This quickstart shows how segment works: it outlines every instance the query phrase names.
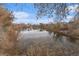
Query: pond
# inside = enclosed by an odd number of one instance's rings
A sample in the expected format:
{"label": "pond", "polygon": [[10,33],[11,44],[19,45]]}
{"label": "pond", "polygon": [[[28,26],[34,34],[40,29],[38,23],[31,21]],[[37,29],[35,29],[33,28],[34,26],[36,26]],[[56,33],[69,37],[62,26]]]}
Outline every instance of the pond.
{"label": "pond", "polygon": [[46,31],[33,30],[29,31],[25,30],[27,31],[21,31],[19,35],[18,41],[19,41],[18,45],[20,46],[18,47],[24,48],[29,47],[27,46],[34,44],[35,43],[39,44],[38,43],[42,44],[46,44],[52,46],[56,46],[57,45],[58,46],[69,47],[67,48],[75,46],[76,48],[76,45],[75,44],[68,41],[66,37],[63,36],[61,39],[54,40],[53,37],[53,32],[51,35]]}

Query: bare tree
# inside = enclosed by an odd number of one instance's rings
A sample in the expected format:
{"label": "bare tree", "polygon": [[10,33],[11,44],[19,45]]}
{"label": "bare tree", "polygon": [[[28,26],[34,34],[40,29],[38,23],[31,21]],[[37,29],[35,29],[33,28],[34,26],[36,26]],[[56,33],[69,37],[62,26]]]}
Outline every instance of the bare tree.
{"label": "bare tree", "polygon": [[37,18],[39,18],[40,16],[40,18],[44,16],[46,16],[50,18],[55,17],[55,20],[53,21],[59,21],[64,19],[64,17],[65,19],[69,11],[67,7],[67,4],[65,3],[37,3],[39,4],[34,4],[34,6],[37,10]]}

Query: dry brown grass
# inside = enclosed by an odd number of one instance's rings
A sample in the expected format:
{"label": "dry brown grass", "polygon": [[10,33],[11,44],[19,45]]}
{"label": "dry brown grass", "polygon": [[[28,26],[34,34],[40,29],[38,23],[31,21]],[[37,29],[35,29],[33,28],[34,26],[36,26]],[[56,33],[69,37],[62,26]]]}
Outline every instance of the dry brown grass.
{"label": "dry brown grass", "polygon": [[64,47],[57,43],[54,43],[54,46],[53,43],[51,41],[47,41],[47,43],[45,40],[44,42],[36,43],[35,42],[29,46],[26,50],[23,50],[26,52],[23,52],[24,55],[29,56],[66,56],[79,55],[79,48],[73,48],[75,47],[68,48]]}
{"label": "dry brown grass", "polygon": [[10,55],[16,55],[23,56],[21,55],[26,56],[70,56],[77,55],[75,56],[79,55],[79,49],[73,48],[69,49],[63,48],[56,48],[52,49],[43,47],[35,47],[31,46],[25,50],[16,50],[18,49],[11,51],[13,50],[8,50],[10,51],[7,50],[9,54]]}
{"label": "dry brown grass", "polygon": [[[37,42],[38,41],[34,41],[31,43],[30,44],[27,48],[22,50],[22,49],[17,48],[13,49],[5,49],[7,50],[3,53],[5,54],[15,56],[72,56],[77,55],[75,56],[79,55],[79,48],[73,48],[75,47],[70,48],[66,48],[57,43],[53,45],[52,46],[52,42],[51,41],[47,41],[41,42],[43,41]],[[50,44],[51,44],[51,45],[50,46]]]}
{"label": "dry brown grass", "polygon": [[4,38],[5,39],[1,40],[2,46],[1,44],[2,48],[7,49],[13,48],[15,46],[17,39],[17,34],[15,30],[14,31],[11,27],[7,29],[9,30],[8,31],[4,33]]}

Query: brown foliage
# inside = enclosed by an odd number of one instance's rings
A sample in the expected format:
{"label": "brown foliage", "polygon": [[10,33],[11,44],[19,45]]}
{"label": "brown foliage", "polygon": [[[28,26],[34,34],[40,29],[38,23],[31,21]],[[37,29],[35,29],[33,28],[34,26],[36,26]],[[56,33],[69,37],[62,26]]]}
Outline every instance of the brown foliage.
{"label": "brown foliage", "polygon": [[13,26],[16,31],[20,31],[28,29],[32,29],[32,25],[28,24],[14,24]]}
{"label": "brown foliage", "polygon": [[[17,34],[13,27],[12,27],[12,20],[13,20],[12,14],[5,9],[4,8],[0,7],[0,27],[2,30],[0,30],[1,31],[5,34],[3,35],[3,39],[1,39],[0,44],[1,44],[1,47],[2,49],[12,49],[15,44],[15,43],[17,39]],[[5,29],[6,31],[4,31]],[[3,30],[3,31],[2,30]],[[1,35],[1,34],[0,34]]]}

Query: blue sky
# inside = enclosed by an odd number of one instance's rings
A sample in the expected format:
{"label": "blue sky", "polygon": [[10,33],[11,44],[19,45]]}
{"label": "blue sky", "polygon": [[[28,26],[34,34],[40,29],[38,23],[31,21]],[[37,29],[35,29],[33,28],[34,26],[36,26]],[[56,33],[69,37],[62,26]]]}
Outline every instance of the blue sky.
{"label": "blue sky", "polygon": [[23,4],[18,3],[20,4],[16,4],[8,3],[10,4],[5,4],[5,8],[6,8],[11,11],[12,11],[14,16],[15,16],[15,21],[13,22],[18,23],[35,23],[36,21],[35,12],[36,14],[33,4],[25,4],[21,3]]}
{"label": "blue sky", "polygon": [[[41,18],[43,19],[36,20],[36,16],[35,18],[36,14],[36,11],[33,5],[34,4],[29,3],[31,4],[26,3],[26,4],[21,3],[17,4],[13,3],[12,5],[12,3],[8,3],[7,5],[6,3],[4,7],[13,12],[14,18],[15,16],[14,23],[31,23],[31,24],[44,23],[53,22],[53,20],[51,20],[51,18],[47,20],[46,18]],[[71,9],[73,10],[69,13],[72,14],[66,18],[71,19],[74,14],[74,9],[77,7],[75,6],[69,6],[70,10]]]}

